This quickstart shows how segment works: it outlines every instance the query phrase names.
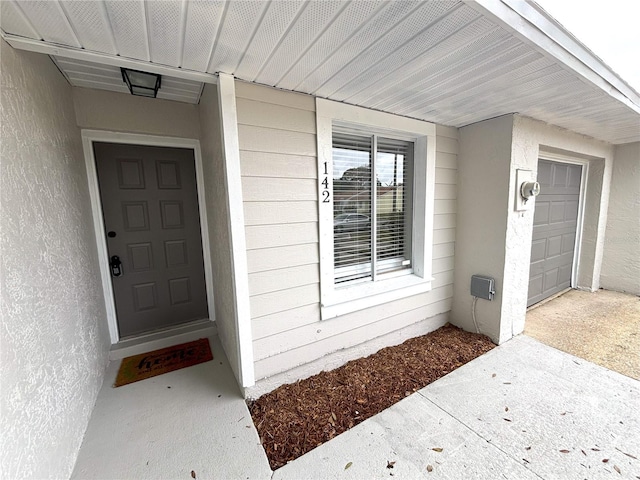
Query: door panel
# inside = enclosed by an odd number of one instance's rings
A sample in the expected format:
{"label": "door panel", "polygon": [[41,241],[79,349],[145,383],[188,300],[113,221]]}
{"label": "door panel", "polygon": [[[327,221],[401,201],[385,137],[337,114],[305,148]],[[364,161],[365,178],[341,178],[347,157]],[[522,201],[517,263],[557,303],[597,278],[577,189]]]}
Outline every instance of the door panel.
{"label": "door panel", "polygon": [[202,248],[193,151],[185,149],[102,143],[94,143],[94,147],[99,181],[109,257],[117,255],[122,263],[122,275],[112,278],[120,336],[125,337],[153,331],[208,317]]}
{"label": "door panel", "polygon": [[538,165],[538,181],[541,186],[541,192],[535,202],[534,221],[531,254],[528,306],[540,301],[571,286],[571,276],[578,219],[578,211],[582,166],[539,160]]}

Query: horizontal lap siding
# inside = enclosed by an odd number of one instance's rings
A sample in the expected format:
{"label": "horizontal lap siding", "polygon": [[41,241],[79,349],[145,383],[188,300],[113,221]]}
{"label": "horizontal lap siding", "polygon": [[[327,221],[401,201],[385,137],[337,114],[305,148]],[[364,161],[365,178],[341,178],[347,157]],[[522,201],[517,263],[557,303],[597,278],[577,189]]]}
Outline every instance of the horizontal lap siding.
{"label": "horizontal lap siding", "polygon": [[339,349],[347,348],[437,315],[448,312],[451,308],[456,207],[457,129],[437,126],[436,183],[433,253],[433,287],[432,291],[349,314],[336,319],[320,321],[320,308],[316,146],[315,131],[315,100],[310,97],[238,82],[236,87],[241,156],[241,166],[247,242],[251,310],[257,378],[263,378],[314,360]]}

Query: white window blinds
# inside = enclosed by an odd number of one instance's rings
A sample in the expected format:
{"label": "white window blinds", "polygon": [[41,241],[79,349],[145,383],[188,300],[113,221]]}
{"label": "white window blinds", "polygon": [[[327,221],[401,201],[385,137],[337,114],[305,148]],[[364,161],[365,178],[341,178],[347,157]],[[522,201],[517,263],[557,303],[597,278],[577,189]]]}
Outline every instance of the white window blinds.
{"label": "white window blinds", "polygon": [[412,199],[413,195],[413,142],[340,130],[334,131],[332,137],[334,222],[334,280],[336,284],[351,281],[375,281],[379,275],[411,268]]}

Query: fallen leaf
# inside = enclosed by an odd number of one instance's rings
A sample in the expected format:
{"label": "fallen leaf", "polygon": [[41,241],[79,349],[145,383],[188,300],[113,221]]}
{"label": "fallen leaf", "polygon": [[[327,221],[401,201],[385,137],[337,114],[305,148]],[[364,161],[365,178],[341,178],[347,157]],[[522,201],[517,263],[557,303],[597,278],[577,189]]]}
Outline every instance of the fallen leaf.
{"label": "fallen leaf", "polygon": [[387,461],[387,467],[385,468],[390,469],[394,468],[394,466],[396,462],[394,460],[393,462]]}
{"label": "fallen leaf", "polygon": [[432,449],[432,450],[439,453],[443,451],[443,448],[437,447],[433,448]]}
{"label": "fallen leaf", "polygon": [[505,412],[508,412],[509,410],[508,406],[505,406]]}
{"label": "fallen leaf", "polygon": [[525,450],[531,450],[532,447],[530,446],[526,447],[525,446]]}
{"label": "fallen leaf", "polygon": [[609,462],[609,459],[603,459],[602,462],[605,463]]}
{"label": "fallen leaf", "polygon": [[428,464],[430,465],[427,465],[427,470],[428,472],[432,472],[433,470],[433,469],[432,465]]}
{"label": "fallen leaf", "polygon": [[592,451],[600,451],[600,449],[596,448],[591,448]]}
{"label": "fallen leaf", "polygon": [[531,463],[525,458],[522,459],[522,460],[527,463]]}
{"label": "fallen leaf", "polygon": [[564,454],[569,453],[570,453],[570,451],[565,449],[560,449],[562,450],[558,450],[562,453],[566,453]]}
{"label": "fallen leaf", "polygon": [[195,471],[192,470],[191,473],[191,477],[194,479],[196,479],[196,475]]}
{"label": "fallen leaf", "polygon": [[512,420],[507,418],[503,418],[504,420],[508,422],[512,422]]}
{"label": "fallen leaf", "polygon": [[349,469],[352,465],[353,464],[352,462],[348,462],[344,468],[344,470],[345,470]]}
{"label": "fallen leaf", "polygon": [[583,450],[581,450],[582,453],[586,456],[587,456],[587,453]]}
{"label": "fallen leaf", "polygon": [[621,472],[620,468],[616,465],[614,465],[614,471],[615,469],[617,473],[621,474]]}
{"label": "fallen leaf", "polygon": [[627,456],[633,459],[637,460],[637,457],[634,456],[621,450],[616,447],[615,446],[616,450],[617,450]]}
{"label": "fallen leaf", "polygon": [[495,378],[496,377],[496,373],[493,373],[492,376],[492,378]]}

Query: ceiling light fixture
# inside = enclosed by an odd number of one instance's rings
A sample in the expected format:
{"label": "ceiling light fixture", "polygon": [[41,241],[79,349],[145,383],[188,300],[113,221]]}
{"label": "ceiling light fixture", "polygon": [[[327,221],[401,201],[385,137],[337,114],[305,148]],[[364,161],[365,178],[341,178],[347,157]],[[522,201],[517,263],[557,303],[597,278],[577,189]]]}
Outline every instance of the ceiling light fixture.
{"label": "ceiling light fixture", "polygon": [[121,68],[123,80],[127,85],[132,95],[156,98],[159,89],[161,85],[161,75],[135,70],[125,68]]}

